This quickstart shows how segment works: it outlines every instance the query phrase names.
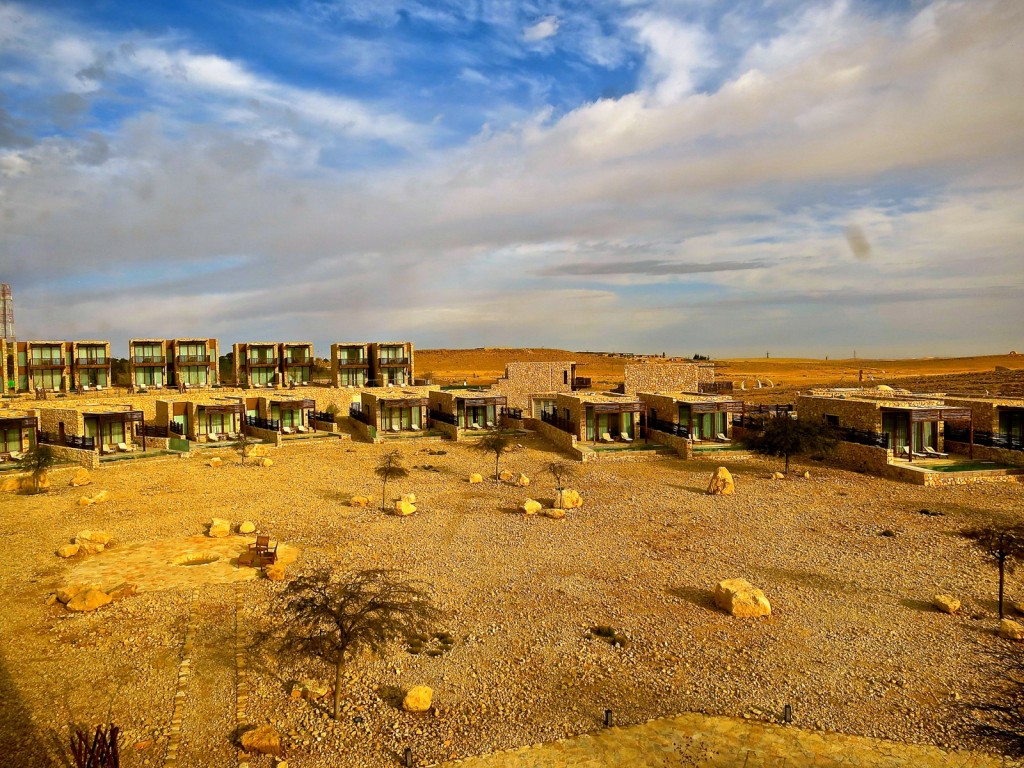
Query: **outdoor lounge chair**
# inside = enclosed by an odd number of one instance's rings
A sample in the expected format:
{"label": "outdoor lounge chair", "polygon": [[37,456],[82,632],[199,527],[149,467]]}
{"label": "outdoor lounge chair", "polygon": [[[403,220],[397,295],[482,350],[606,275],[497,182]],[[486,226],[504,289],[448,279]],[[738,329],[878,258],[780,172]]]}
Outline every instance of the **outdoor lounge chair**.
{"label": "outdoor lounge chair", "polygon": [[478,430],[481,428],[479,424],[475,422],[472,422],[470,426],[471,429]]}
{"label": "outdoor lounge chair", "polygon": [[950,454],[940,452],[930,446],[926,446],[922,448],[924,454],[932,458],[947,458]]}
{"label": "outdoor lounge chair", "polygon": [[610,433],[606,432],[601,435],[601,442],[609,443],[614,442],[613,438],[611,437]]}
{"label": "outdoor lounge chair", "polygon": [[134,446],[126,442],[121,442],[117,444],[118,450],[122,452],[130,452],[135,450]]}
{"label": "outdoor lounge chair", "polygon": [[108,444],[103,444],[101,447],[101,454],[110,454],[115,452],[114,448]]}
{"label": "outdoor lounge chair", "polygon": [[282,434],[293,434],[295,430],[291,427],[282,427],[281,430]]}
{"label": "outdoor lounge chair", "polygon": [[11,451],[9,455],[11,460],[20,461],[24,459],[25,455],[23,452],[15,451]]}
{"label": "outdoor lounge chair", "polygon": [[226,435],[228,439],[233,441],[239,439],[239,433],[235,432],[227,432]]}
{"label": "outdoor lounge chair", "polygon": [[400,427],[396,426],[392,426],[388,428],[388,431],[394,433],[398,433],[401,431]]}
{"label": "outdoor lounge chair", "polygon": [[495,423],[490,421],[486,422],[486,427],[489,429],[494,429],[495,427]]}
{"label": "outdoor lounge chair", "polygon": [[619,437],[621,441],[628,443],[634,442],[629,434],[625,432],[622,432]]}
{"label": "outdoor lounge chair", "polygon": [[307,427],[300,425],[296,427],[297,432],[301,434],[305,434],[309,432],[310,431]]}
{"label": "outdoor lounge chair", "polygon": [[723,433],[717,433],[716,438],[717,441],[722,442],[730,442],[729,438]]}
{"label": "outdoor lounge chair", "polygon": [[82,385],[81,390],[83,392],[89,392],[90,390],[91,389],[89,385]]}
{"label": "outdoor lounge chair", "polygon": [[420,431],[421,429],[420,425],[412,424],[409,428],[413,431]]}

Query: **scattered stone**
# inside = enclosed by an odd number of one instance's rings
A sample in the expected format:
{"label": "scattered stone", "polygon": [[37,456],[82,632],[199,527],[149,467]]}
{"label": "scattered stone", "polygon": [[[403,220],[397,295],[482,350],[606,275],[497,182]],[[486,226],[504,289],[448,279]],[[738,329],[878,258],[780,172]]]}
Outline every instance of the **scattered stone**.
{"label": "scattered stone", "polygon": [[238,532],[241,534],[248,534],[252,533],[256,531],[256,527],[254,523],[249,520],[245,520],[239,525]]}
{"label": "scattered stone", "polygon": [[280,562],[265,566],[264,571],[267,578],[272,581],[284,581],[286,576],[286,568],[284,564]]}
{"label": "scattered stone", "polygon": [[209,537],[216,538],[222,538],[230,535],[230,521],[219,518],[212,518],[208,533]]}
{"label": "scattered stone", "polygon": [[412,492],[408,494],[403,494],[401,497],[401,501],[405,502],[412,505],[416,504],[416,496]]}
{"label": "scattered stone", "polygon": [[268,454],[267,446],[262,445],[250,445],[247,449],[245,454],[247,458],[265,458]]}
{"label": "scattered stone", "polygon": [[91,498],[94,504],[103,503],[110,499],[110,494],[109,490],[101,490]]}
{"label": "scattered stone", "polygon": [[77,470],[70,482],[70,487],[79,487],[88,485],[92,482],[88,471],[83,467]]}
{"label": "scattered stone", "polygon": [[729,471],[724,467],[718,467],[712,476],[708,485],[707,494],[712,495],[732,495],[735,491],[735,487],[733,479]]}
{"label": "scattered stone", "polygon": [[82,592],[92,588],[86,585],[68,585],[57,590],[56,595],[58,601],[64,604],[66,604],[77,595]]}
{"label": "scattered stone", "polygon": [[304,689],[301,683],[297,682],[293,682],[290,688],[289,695],[292,700],[298,700],[302,698],[304,693]]}
{"label": "scattered stone", "polygon": [[111,597],[98,589],[89,589],[84,591],[79,592],[66,603],[66,607],[69,611],[78,612],[87,612],[95,610],[100,607],[108,604],[112,601]]}
{"label": "scattered stone", "polygon": [[116,602],[126,598],[137,594],[137,585],[128,582],[118,585],[107,593],[113,602]]}
{"label": "scattered stone", "polygon": [[530,484],[530,479],[526,475],[521,473],[518,477],[516,481],[516,487],[528,487]]}
{"label": "scattered stone", "polygon": [[734,617],[749,618],[771,615],[771,606],[763,592],[744,579],[729,579],[717,583],[715,590],[715,602],[717,606],[728,612]]}
{"label": "scattered stone", "polygon": [[13,477],[5,478],[0,485],[0,491],[5,492],[16,492],[21,490],[23,477]]}
{"label": "scattered stone", "polygon": [[781,472],[776,471],[772,473],[771,479],[776,480],[783,480],[785,479],[785,475]]}
{"label": "scattered stone", "polygon": [[555,506],[562,509],[571,509],[582,508],[583,504],[583,500],[581,496],[577,491],[570,489],[564,489],[558,495]]}
{"label": "scattered stone", "polygon": [[369,505],[370,501],[367,497],[360,495],[355,495],[350,499],[349,506],[352,507],[364,508]]}
{"label": "scattered stone", "polygon": [[214,468],[221,467],[223,463],[222,459],[218,457],[213,457],[208,463],[209,466]]}
{"label": "scattered stone", "polygon": [[944,516],[945,513],[938,511],[934,511],[927,509],[922,509],[917,513],[922,515],[935,517]]}
{"label": "scattered stone", "polygon": [[417,713],[427,712],[431,707],[433,691],[429,686],[415,686],[408,691],[403,701],[402,707],[405,711]]}
{"label": "scattered stone", "polygon": [[478,484],[484,482],[481,474],[477,473],[470,474],[468,482],[471,484]]}
{"label": "scattered stone", "polygon": [[1012,608],[1017,614],[1024,615],[1024,601],[1018,601],[1016,602],[1012,602],[1011,605]]}
{"label": "scattered stone", "polygon": [[532,499],[526,498],[519,508],[527,515],[534,515],[541,511],[543,507],[540,503]]}
{"label": "scattered stone", "polygon": [[274,463],[272,459],[268,458],[263,458],[258,462],[258,466],[267,467],[271,467]]}
{"label": "scattered stone", "polygon": [[76,543],[74,544],[66,544],[59,547],[56,552],[59,557],[66,558],[74,557],[79,553],[80,545]]}
{"label": "scattered stone", "polygon": [[261,725],[242,734],[241,739],[241,746],[246,752],[279,756],[282,754],[281,736],[271,725]]}
{"label": "scattered stone", "polygon": [[1001,637],[1017,641],[1024,640],[1024,624],[1005,618],[1000,621],[998,632]]}
{"label": "scattered stone", "polygon": [[88,554],[96,554],[103,551],[111,539],[111,535],[103,531],[96,531],[85,530],[77,532],[73,542],[79,546],[79,551]]}
{"label": "scattered stone", "polygon": [[78,505],[84,507],[90,505],[94,503],[91,497],[83,496],[79,498]]}
{"label": "scattered stone", "polygon": [[933,597],[932,604],[940,611],[949,614],[954,614],[961,606],[961,601],[953,596],[942,594],[938,594]]}
{"label": "scattered stone", "polygon": [[407,516],[416,512],[416,506],[411,503],[404,500],[395,501],[394,514],[400,516]]}
{"label": "scattered stone", "polygon": [[803,474],[803,478],[806,479],[811,479],[811,475],[809,471],[810,470],[805,470]]}
{"label": "scattered stone", "polygon": [[504,482],[511,482],[515,479],[515,475],[509,470],[502,470],[499,474],[499,479]]}
{"label": "scattered stone", "polygon": [[882,529],[878,534],[879,536],[886,537],[896,537],[897,533],[891,529]]}
{"label": "scattered stone", "polygon": [[330,690],[330,686],[325,682],[309,679],[303,679],[300,683],[302,695],[308,699],[319,699],[325,697]]}
{"label": "scattered stone", "polygon": [[543,515],[551,519],[563,519],[565,516],[565,510],[561,508],[554,508],[550,509],[543,510]]}

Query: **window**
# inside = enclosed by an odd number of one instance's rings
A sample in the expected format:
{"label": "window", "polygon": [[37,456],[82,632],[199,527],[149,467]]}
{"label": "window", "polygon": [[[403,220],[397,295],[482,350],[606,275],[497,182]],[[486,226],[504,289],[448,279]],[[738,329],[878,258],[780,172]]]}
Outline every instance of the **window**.
{"label": "window", "polygon": [[825,414],[825,422],[827,426],[834,427],[839,427],[839,417],[836,415]]}

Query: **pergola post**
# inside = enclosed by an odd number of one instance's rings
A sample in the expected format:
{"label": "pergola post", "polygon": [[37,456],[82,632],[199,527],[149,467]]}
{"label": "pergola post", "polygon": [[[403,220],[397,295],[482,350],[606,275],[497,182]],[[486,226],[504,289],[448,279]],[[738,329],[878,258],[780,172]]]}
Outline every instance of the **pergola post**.
{"label": "pergola post", "polygon": [[969,423],[969,458],[973,460],[974,456],[974,431],[973,414],[973,410],[972,410]]}

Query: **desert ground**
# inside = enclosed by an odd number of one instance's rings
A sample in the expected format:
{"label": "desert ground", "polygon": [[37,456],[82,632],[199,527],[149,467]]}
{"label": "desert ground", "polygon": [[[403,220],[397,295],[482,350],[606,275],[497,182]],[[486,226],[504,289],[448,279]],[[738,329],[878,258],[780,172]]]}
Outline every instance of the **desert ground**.
{"label": "desert ground", "polygon": [[[6,606],[0,626],[0,744],[11,765],[61,765],[71,723],[120,725],[123,766],[238,764],[235,736],[240,726],[271,724],[283,734],[291,766],[394,766],[408,745],[421,765],[593,731],[609,707],[622,725],[689,710],[775,720],[789,702],[799,726],[915,742],[997,749],[974,732],[971,704],[989,700],[1012,642],[996,637],[996,571],[957,531],[996,514],[1019,515],[1024,491],[1018,483],[928,489],[899,484],[807,462],[788,480],[769,479],[781,462],[733,451],[686,462],[666,455],[608,459],[580,466],[574,484],[586,502],[561,520],[523,516],[516,508],[529,495],[551,505],[555,487],[544,466],[561,457],[544,441],[525,433],[502,465],[532,478],[529,489],[490,480],[470,486],[468,474],[493,472],[493,459],[464,444],[419,440],[401,443],[410,477],[388,488],[388,497],[415,492],[420,510],[407,519],[381,513],[374,465],[393,447],[328,438],[271,448],[272,467],[243,466],[231,448],[196,450],[191,458],[169,457],[104,464],[84,489],[68,486],[73,469],[56,470],[45,494],[0,496],[0,530],[6,553],[0,584]],[[229,564],[173,565],[198,548],[213,516],[250,521],[298,553],[289,575],[318,569],[400,568],[430,584],[446,617],[437,628],[455,638],[451,650],[413,655],[400,644],[378,657],[354,658],[346,676],[342,720],[327,717],[329,697],[311,701],[288,696],[293,680],[309,679],[330,690],[333,672],[317,662],[284,660],[253,641],[259,631],[286,620],[275,598],[283,584],[260,578],[238,580]],[[767,619],[735,619],[716,609],[711,596],[716,581],[744,577],[763,589],[774,609]],[[105,589],[135,578],[139,594],[85,614],[69,614],[51,595],[64,586],[97,579]],[[108,531],[113,538],[105,552],[64,560],[54,551],[84,529]],[[405,713],[397,706],[403,692],[417,683],[433,687],[435,710],[425,717]],[[736,496],[705,496],[709,474],[721,464],[736,477]],[[929,605],[935,593],[950,593],[964,602],[956,616],[940,613]],[[619,648],[589,633],[596,625],[608,625],[629,641]],[[108,489],[110,501],[81,508],[80,495]],[[348,506],[354,493],[377,499],[368,509]],[[1008,577],[1008,596],[1024,595],[1020,575]]]}

